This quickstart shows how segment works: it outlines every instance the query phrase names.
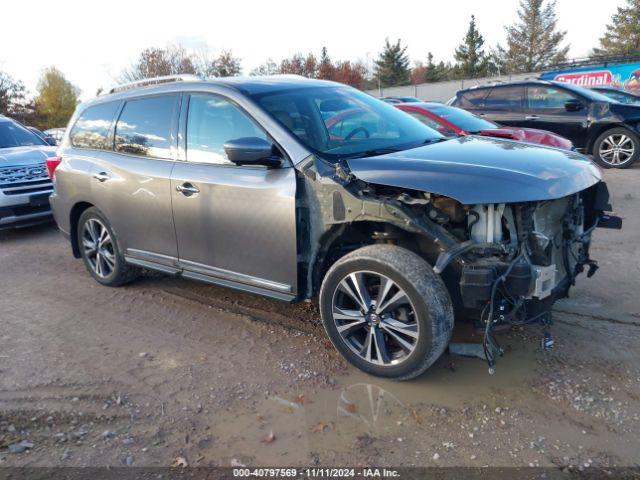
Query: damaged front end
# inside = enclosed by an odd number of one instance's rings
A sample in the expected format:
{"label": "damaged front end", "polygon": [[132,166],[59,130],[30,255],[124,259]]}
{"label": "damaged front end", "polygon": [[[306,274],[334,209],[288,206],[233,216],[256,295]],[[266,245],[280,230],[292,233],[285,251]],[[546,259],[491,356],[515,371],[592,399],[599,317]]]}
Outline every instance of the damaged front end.
{"label": "damaged front end", "polygon": [[[486,204],[469,206],[467,213],[469,239],[464,252],[460,257],[460,294],[464,308],[477,312],[474,320],[481,325],[485,332],[481,357],[486,359],[492,373],[496,354],[503,354],[491,334],[494,327],[500,325],[521,325],[538,321],[546,326],[551,320],[551,308],[555,301],[568,295],[570,287],[575,284],[576,277],[586,269],[588,278],[599,268],[589,255],[591,236],[596,227],[621,228],[621,219],[605,214],[611,207],[608,203],[608,192],[605,182],[599,182],[588,189],[559,199],[509,204]],[[441,271],[453,256],[449,252],[442,252],[435,268]],[[545,332],[542,342],[543,349],[552,346],[550,334]]]}
{"label": "damaged front end", "polygon": [[[484,330],[484,340],[478,355],[486,359],[492,372],[496,356],[501,352],[491,333],[497,325],[521,325],[537,321],[548,323],[553,302],[567,295],[577,276],[584,271],[591,277],[598,266],[589,256],[590,238],[595,227],[621,228],[621,219],[604,213],[611,210],[606,184],[597,177],[584,188],[555,198],[496,203],[470,203],[438,193],[366,181],[345,162],[330,164],[312,156],[298,165],[300,172],[301,208],[311,210],[303,217],[312,219],[300,237],[310,239],[311,249],[304,251],[301,261],[309,296],[322,273],[322,266],[330,255],[358,247],[353,243],[380,242],[393,243],[413,250],[428,261],[445,282],[459,317],[463,316],[471,319]],[[350,238],[344,231],[365,222],[368,239],[361,235]]]}

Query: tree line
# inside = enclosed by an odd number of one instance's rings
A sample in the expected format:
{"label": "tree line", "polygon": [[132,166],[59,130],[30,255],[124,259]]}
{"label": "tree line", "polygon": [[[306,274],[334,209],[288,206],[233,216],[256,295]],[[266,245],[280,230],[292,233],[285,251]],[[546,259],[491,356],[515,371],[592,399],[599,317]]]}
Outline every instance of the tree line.
{"label": "tree line", "polygon": [[[424,58],[412,63],[400,39],[394,42],[387,39],[371,68],[361,60],[336,60],[331,57],[326,47],[322,48],[317,56],[313,52],[295,54],[278,62],[270,59],[248,73],[251,75],[295,74],[307,77],[332,80],[363,89],[434,82],[446,80],[538,71],[548,66],[566,61],[569,47],[565,42],[566,31],[558,29],[555,0],[520,0],[517,22],[505,27],[506,42],[488,48],[472,14],[465,36],[454,50],[453,61],[436,63],[431,52],[427,52]],[[46,128],[64,126],[77,105],[80,92],[56,67],[50,67],[42,73],[34,98],[30,98],[23,83],[5,72],[0,71],[0,113],[16,118],[26,124]],[[193,74],[207,78],[239,75],[242,71],[241,60],[227,50],[214,55],[206,49],[190,50],[179,45],[162,48],[148,48],[141,52],[136,61],[120,73],[116,81],[123,82],[158,76],[180,74]],[[618,7],[597,46],[592,49],[590,56],[595,59],[612,55],[640,55],[640,0],[626,0],[626,5]]]}

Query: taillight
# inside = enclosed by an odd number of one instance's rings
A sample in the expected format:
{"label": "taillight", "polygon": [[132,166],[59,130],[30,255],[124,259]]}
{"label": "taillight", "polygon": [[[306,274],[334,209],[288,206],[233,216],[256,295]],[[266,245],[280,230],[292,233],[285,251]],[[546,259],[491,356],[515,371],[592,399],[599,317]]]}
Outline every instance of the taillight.
{"label": "taillight", "polygon": [[62,161],[62,157],[61,157],[55,156],[57,157],[51,157],[46,159],[46,167],[50,178],[53,179],[55,172],[55,170],[61,162]]}

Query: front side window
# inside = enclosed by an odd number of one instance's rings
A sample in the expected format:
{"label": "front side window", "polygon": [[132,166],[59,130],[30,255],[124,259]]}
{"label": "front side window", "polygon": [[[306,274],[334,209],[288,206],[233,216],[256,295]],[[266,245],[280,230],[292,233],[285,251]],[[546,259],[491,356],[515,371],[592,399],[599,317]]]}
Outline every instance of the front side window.
{"label": "front side window", "polygon": [[0,148],[8,148],[26,146],[37,146],[48,145],[43,140],[32,132],[18,124],[12,121],[6,121],[0,120]]}
{"label": "front side window", "polygon": [[81,114],[70,132],[70,138],[71,144],[75,147],[97,149],[101,149],[110,148],[107,144],[107,137],[113,120],[117,112],[120,102],[110,102],[89,107]]}
{"label": "front side window", "polygon": [[484,107],[488,110],[509,111],[518,110],[522,108],[524,93],[524,87],[520,86],[514,86],[510,87],[497,87],[493,88],[485,100]]}
{"label": "front side window", "polygon": [[541,86],[528,87],[528,103],[529,109],[539,110],[540,109],[565,109],[565,104],[570,101],[577,100],[575,96],[565,91],[551,87]]}
{"label": "front side window", "polygon": [[171,128],[176,100],[175,95],[162,95],[131,100],[127,101],[117,122],[115,134],[115,148],[118,152],[166,159],[170,158],[171,134]]}
{"label": "front side window", "polygon": [[259,105],[310,149],[328,160],[374,155],[413,148],[429,141],[443,139],[442,135],[391,105],[349,87],[303,87],[289,90],[254,94],[253,98]]}
{"label": "front side window", "polygon": [[189,103],[186,136],[187,160],[192,162],[234,165],[228,158],[224,150],[224,144],[231,140],[249,137],[257,137],[265,140],[269,140],[266,134],[246,113],[233,103],[223,98],[210,95],[191,95]]}

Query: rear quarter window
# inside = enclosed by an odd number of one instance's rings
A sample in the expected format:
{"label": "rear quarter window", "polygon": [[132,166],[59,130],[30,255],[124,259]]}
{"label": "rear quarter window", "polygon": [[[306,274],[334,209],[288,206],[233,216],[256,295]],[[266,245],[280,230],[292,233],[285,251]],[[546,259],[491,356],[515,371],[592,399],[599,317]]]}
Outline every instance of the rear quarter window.
{"label": "rear quarter window", "polygon": [[490,91],[489,89],[481,89],[477,90],[472,90],[464,92],[458,96],[458,98],[454,105],[465,109],[482,108],[485,99],[487,95]]}
{"label": "rear quarter window", "polygon": [[108,149],[111,147],[107,143],[107,139],[111,125],[121,102],[109,102],[89,107],[81,114],[70,132],[70,141],[73,147],[96,149]]}

